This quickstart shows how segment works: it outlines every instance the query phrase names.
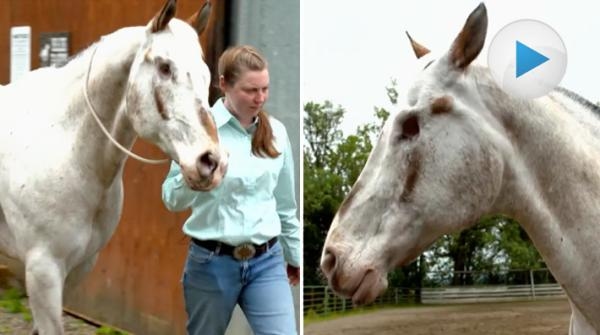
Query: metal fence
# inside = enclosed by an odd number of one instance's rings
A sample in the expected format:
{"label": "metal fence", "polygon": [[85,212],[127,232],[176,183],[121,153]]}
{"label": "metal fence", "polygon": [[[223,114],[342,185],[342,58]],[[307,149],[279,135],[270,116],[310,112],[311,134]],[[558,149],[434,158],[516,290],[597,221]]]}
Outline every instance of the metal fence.
{"label": "metal fence", "polygon": [[[473,285],[457,286],[424,287],[420,288],[391,287],[370,306],[395,306],[421,304],[440,304],[492,302],[530,300],[564,297],[565,293],[547,269],[537,269],[535,270],[514,270],[500,273],[464,272],[453,274],[463,276],[467,275],[473,278],[478,278]],[[349,311],[355,308],[350,299],[344,299],[338,296],[327,286],[304,286],[303,315],[324,315]],[[485,277],[493,279],[487,282],[480,279]]]}
{"label": "metal fence", "polygon": [[508,301],[533,300],[548,298],[564,297],[565,293],[559,284],[533,284],[529,285],[508,285],[486,286],[462,287],[432,288],[424,288],[421,297],[422,304],[440,304],[463,303],[497,302]]}
{"label": "metal fence", "polygon": [[424,280],[423,286],[430,287],[461,286],[494,285],[519,285],[556,283],[556,281],[548,269],[543,268],[541,269],[508,270],[492,271],[470,271],[438,272],[428,272]]}
{"label": "metal fence", "polygon": [[[350,311],[355,308],[350,299],[345,299],[338,296],[327,286],[304,286],[304,294],[303,299],[304,303],[303,308],[304,315],[315,313],[321,315],[325,315],[330,313]],[[377,298],[373,305],[378,305],[382,306],[389,305],[398,305],[413,304],[417,303],[417,296],[414,289],[404,288],[389,288],[384,294]]]}

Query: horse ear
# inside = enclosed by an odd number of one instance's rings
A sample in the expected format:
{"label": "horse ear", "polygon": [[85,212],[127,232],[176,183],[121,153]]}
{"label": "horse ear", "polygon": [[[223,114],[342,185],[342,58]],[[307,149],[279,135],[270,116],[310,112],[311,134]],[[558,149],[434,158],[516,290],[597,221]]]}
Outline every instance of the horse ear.
{"label": "horse ear", "polygon": [[406,34],[410,42],[416,57],[418,59],[431,52],[428,48],[427,48],[414,41],[408,32],[406,30]]}
{"label": "horse ear", "polygon": [[457,69],[464,69],[476,58],[484,46],[488,22],[486,6],[481,2],[478,7],[469,15],[461,31],[454,41],[449,52],[450,61]]}
{"label": "horse ear", "polygon": [[152,33],[156,33],[160,31],[164,30],[170,21],[175,15],[176,11],[176,0],[167,0],[165,4],[161,10],[155,16],[150,23],[151,31]]}
{"label": "horse ear", "polygon": [[196,31],[199,36],[202,34],[207,26],[208,22],[210,16],[211,8],[210,0],[207,0],[201,8],[189,18],[188,17],[187,21]]}

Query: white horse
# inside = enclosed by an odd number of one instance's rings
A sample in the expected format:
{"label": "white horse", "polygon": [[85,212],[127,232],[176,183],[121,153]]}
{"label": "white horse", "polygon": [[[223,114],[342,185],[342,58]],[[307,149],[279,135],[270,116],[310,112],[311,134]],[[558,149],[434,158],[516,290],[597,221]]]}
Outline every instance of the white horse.
{"label": "white horse", "polygon": [[[494,83],[488,69],[470,65],[483,48],[487,27],[487,12],[482,3],[469,17],[447,53],[438,59],[428,63],[407,95],[408,106],[386,122],[380,137],[356,183],[339,209],[329,230],[321,260],[321,267],[333,289],[339,294],[350,297],[358,304],[371,302],[386,288],[388,271],[413,260],[439,237],[468,227],[484,214],[505,213],[518,220],[529,235],[555,277],[567,293],[572,309],[570,334],[600,334],[600,207],[597,202],[600,198],[600,109],[566,89],[558,89],[543,97],[528,101],[507,95]],[[429,52],[425,47],[413,44],[418,57]]]}
{"label": "white horse", "polygon": [[[113,234],[120,217],[123,198],[122,173],[127,156],[110,141],[93,115],[97,115],[112,137],[125,148],[131,148],[138,136],[155,144],[181,165],[185,181],[195,190],[209,190],[219,185],[226,168],[226,156],[219,145],[215,125],[209,113],[208,96],[210,72],[203,60],[197,32],[203,29],[202,23],[194,28],[186,22],[175,19],[175,0],[169,0],[157,15],[144,27],[123,28],[104,37],[62,68],[45,68],[28,73],[22,80],[0,88],[0,252],[10,258],[24,277],[34,321],[34,331],[43,334],[63,334],[62,317],[63,287],[77,282],[91,270],[99,252]],[[194,18],[207,18],[196,14]]]}

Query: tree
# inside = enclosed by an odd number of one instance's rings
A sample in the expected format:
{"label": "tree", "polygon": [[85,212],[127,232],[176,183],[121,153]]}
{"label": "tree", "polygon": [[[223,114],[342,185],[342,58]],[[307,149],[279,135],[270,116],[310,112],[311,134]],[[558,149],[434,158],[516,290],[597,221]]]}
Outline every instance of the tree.
{"label": "tree", "polygon": [[340,106],[336,107],[329,101],[321,103],[307,102],[304,107],[304,132],[305,144],[303,149],[304,155],[303,167],[304,171],[304,216],[304,282],[309,285],[323,283],[318,268],[321,251],[327,232],[337,210],[347,193],[358,177],[373,147],[372,140],[379,133],[381,126],[389,114],[384,109],[375,109],[375,115],[378,121],[357,127],[356,133],[344,137],[339,127],[345,112]]}
{"label": "tree", "polygon": [[326,168],[330,167],[328,159],[332,156],[333,150],[339,143],[342,139],[343,133],[338,127],[342,120],[345,110],[339,106],[335,109],[330,101],[326,101],[322,104],[311,102],[306,103],[304,107],[303,133],[307,145],[304,149],[304,158],[310,161],[311,165],[317,168]]}
{"label": "tree", "polygon": [[426,281],[428,285],[449,285],[459,286],[479,284],[513,283],[524,283],[530,279],[526,276],[516,279],[517,273],[509,274],[508,270],[525,270],[545,267],[543,260],[518,222],[508,217],[500,215],[483,217],[472,227],[457,233],[443,236],[426,252],[428,264],[433,271],[429,273]]}
{"label": "tree", "polygon": [[328,229],[343,198],[343,179],[335,173],[332,165],[339,145],[343,136],[338,127],[344,115],[344,110],[340,107],[334,108],[332,102],[326,101],[322,104],[310,102],[304,105],[304,131],[305,144],[303,149],[304,157],[303,165],[304,205],[304,283],[309,284],[321,284],[318,268],[321,249]]}
{"label": "tree", "polygon": [[[321,248],[330,225],[341,202],[354,184],[363,168],[373,147],[374,142],[390,114],[385,108],[374,107],[375,122],[357,126],[355,133],[344,137],[338,127],[345,113],[342,107],[335,107],[327,100],[322,104],[311,102],[306,103],[304,107],[304,164],[304,280],[305,284],[319,284],[323,282],[318,270]],[[392,285],[418,287],[424,274],[425,262],[423,258],[421,261],[391,273],[389,280]],[[398,95],[394,80],[386,89],[389,98],[395,105]]]}

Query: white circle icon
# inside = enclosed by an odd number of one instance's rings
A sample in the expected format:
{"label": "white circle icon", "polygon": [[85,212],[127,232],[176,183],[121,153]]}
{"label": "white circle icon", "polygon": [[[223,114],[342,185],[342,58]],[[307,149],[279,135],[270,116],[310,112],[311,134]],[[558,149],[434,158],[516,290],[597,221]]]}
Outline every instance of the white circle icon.
{"label": "white circle icon", "polygon": [[494,36],[488,51],[488,65],[495,81],[506,93],[522,98],[531,99],[545,95],[559,84],[565,73],[567,62],[567,53],[564,43],[556,31],[546,24],[535,20],[526,19],[513,22],[505,26]]}

